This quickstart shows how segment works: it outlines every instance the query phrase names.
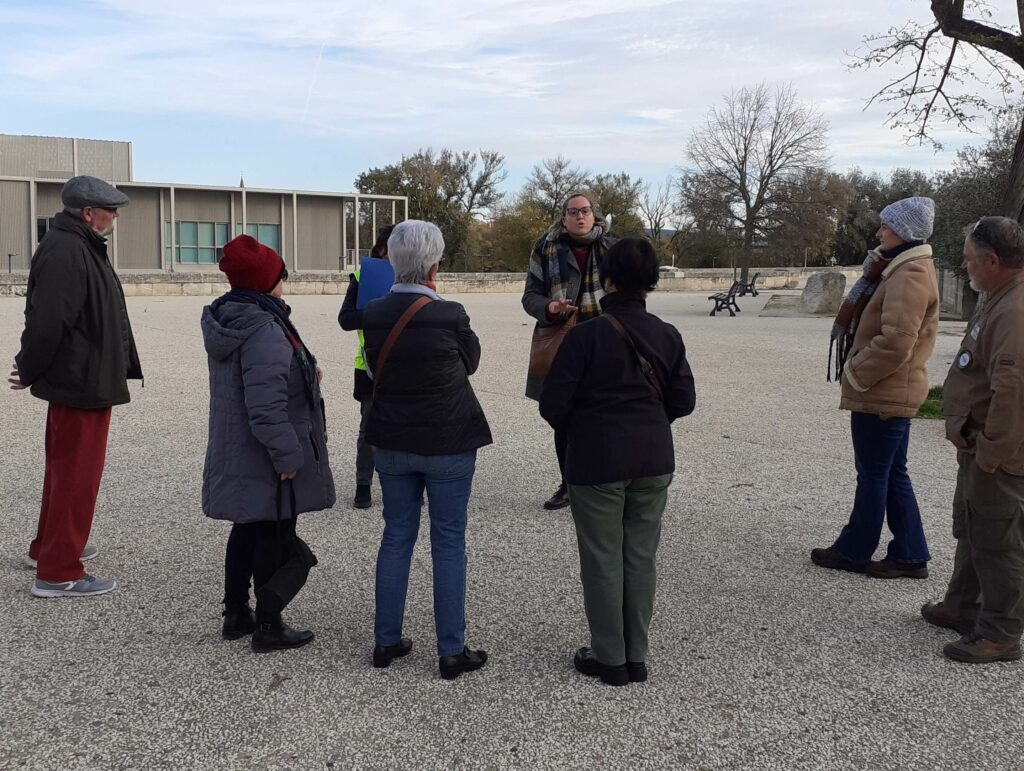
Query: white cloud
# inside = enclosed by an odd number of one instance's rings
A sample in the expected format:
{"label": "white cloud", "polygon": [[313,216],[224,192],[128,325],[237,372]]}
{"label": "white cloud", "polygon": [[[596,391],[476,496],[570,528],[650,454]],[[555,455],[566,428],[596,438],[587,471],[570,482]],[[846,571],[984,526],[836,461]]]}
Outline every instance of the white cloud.
{"label": "white cloud", "polygon": [[[884,127],[885,108],[862,109],[865,101],[893,72],[848,72],[843,53],[857,48],[862,37],[903,21],[903,10],[884,0],[848,5],[791,0],[766,5],[745,0],[720,0],[715,5],[662,0],[602,0],[573,4],[528,0],[491,2],[444,0],[430,5],[314,0],[284,4],[274,0],[175,0],[102,0],[51,14],[36,4],[5,12],[0,21],[9,33],[0,50],[0,74],[5,83],[0,109],[67,113],[129,115],[162,123],[186,120],[237,124],[237,131],[259,131],[346,142],[351,160],[430,145],[497,148],[522,167],[558,153],[601,168],[664,167],[667,173],[682,162],[686,137],[724,92],[757,82],[791,83],[830,119],[835,164],[848,166],[862,158],[943,166],[951,157],[901,145],[900,135]],[[80,133],[66,122],[46,131],[55,134]],[[952,147],[964,138],[951,130]]]}

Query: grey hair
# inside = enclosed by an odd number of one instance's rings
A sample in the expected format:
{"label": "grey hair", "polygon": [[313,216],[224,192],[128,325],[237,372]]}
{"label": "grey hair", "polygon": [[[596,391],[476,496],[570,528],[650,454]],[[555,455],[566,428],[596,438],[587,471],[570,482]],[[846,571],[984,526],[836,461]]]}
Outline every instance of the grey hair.
{"label": "grey hair", "polygon": [[1008,268],[1017,269],[1024,267],[1024,229],[1015,219],[999,216],[983,216],[976,223],[965,230],[965,234],[978,250],[994,253],[1001,264]]}
{"label": "grey hair", "polygon": [[388,258],[395,271],[397,283],[420,283],[428,278],[431,267],[440,262],[445,246],[441,231],[435,224],[419,220],[406,220],[396,225],[387,241]]}

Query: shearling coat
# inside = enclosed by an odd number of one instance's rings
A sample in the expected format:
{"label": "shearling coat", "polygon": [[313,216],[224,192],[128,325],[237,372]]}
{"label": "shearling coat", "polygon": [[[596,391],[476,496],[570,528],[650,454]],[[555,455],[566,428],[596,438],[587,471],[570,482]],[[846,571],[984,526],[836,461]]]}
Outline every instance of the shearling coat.
{"label": "shearling coat", "polygon": [[924,244],[909,249],[897,256],[883,272],[879,285],[863,311],[843,373],[841,408],[878,415],[883,418],[896,417],[912,417],[927,397],[928,385],[926,366],[934,348],[939,320],[939,293],[931,246]]}
{"label": "shearling coat", "polygon": [[[203,309],[201,325],[209,362],[210,382],[209,438],[203,476],[202,506],[207,517],[241,523],[274,520],[277,516],[277,491],[280,473],[298,471],[292,483],[296,499],[296,513],[332,508],[335,501],[335,489],[327,451],[323,401],[316,386],[312,405],[297,354],[272,315],[255,304],[220,299]],[[286,495],[281,518],[290,518],[292,512]]]}

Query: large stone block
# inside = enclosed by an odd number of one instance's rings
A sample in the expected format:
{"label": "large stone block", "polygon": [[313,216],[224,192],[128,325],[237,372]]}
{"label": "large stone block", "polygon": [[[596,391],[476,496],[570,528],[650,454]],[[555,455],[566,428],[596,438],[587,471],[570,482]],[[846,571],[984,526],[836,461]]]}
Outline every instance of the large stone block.
{"label": "large stone block", "polygon": [[847,278],[840,272],[818,272],[810,275],[801,296],[801,310],[806,313],[821,314],[836,314],[842,302]]}

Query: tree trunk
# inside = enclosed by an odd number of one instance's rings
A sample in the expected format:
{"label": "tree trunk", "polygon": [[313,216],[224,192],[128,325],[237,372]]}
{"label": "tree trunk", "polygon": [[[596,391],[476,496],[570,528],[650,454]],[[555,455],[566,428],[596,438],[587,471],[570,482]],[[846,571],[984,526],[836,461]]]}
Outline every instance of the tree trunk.
{"label": "tree trunk", "polygon": [[1003,208],[1003,215],[1011,218],[1024,224],[1024,121],[1023,119],[1015,146],[1007,187],[1004,193]]}

